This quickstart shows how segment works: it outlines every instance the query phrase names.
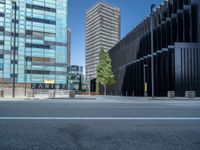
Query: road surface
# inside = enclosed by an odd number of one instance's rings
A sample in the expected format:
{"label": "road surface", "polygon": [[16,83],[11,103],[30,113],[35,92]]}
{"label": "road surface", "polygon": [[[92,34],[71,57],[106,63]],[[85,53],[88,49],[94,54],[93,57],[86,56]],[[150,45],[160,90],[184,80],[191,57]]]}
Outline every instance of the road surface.
{"label": "road surface", "polygon": [[61,99],[53,100],[42,100],[0,101],[0,150],[84,150],[200,150],[200,101],[189,101],[185,100],[181,101],[169,100],[160,101],[158,100],[152,101],[139,98],[111,98],[107,97],[102,99],[78,100],[65,100]]}

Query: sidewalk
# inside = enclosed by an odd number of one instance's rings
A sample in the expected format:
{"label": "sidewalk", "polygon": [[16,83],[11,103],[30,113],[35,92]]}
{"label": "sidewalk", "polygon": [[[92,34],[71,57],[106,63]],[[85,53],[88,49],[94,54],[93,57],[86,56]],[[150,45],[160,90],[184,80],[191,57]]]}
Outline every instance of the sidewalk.
{"label": "sidewalk", "polygon": [[97,98],[94,96],[86,95],[88,96],[82,95],[76,95],[75,98],[69,98],[69,96],[67,95],[56,95],[56,97],[54,98],[49,98],[48,95],[37,95],[33,97],[20,96],[16,96],[15,98],[8,96],[10,97],[5,97],[1,98],[0,96],[0,101],[16,101],[31,100],[94,100]]}
{"label": "sidewalk", "polygon": [[200,97],[191,98],[179,97],[172,98],[164,97],[156,97],[153,99],[151,97],[147,98],[150,100],[200,100]]}
{"label": "sidewalk", "polygon": [[76,95],[76,97],[74,98],[69,98],[68,95],[56,95],[56,97],[54,98],[48,98],[48,95],[36,95],[36,96],[32,98],[30,97],[21,96],[21,97],[18,96],[14,98],[10,97],[6,97],[0,98],[0,101],[10,101],[31,100],[90,100],[107,101],[139,101],[137,102],[147,101],[151,102],[158,101],[164,102],[171,101],[200,101],[200,97],[192,98],[194,99],[182,97],[169,98],[167,97],[154,97],[154,99],[153,99],[150,97],[142,97],[124,96],[102,96],[82,95]]}
{"label": "sidewalk", "polygon": [[182,97],[169,98],[167,97],[154,97],[154,99],[153,99],[150,97],[141,97],[125,96],[96,96],[97,100],[101,100],[104,101],[108,100],[128,102],[134,101],[135,102],[143,102],[147,103],[146,102],[150,103],[159,102],[163,103],[168,102],[166,103],[171,102],[186,102],[195,101],[200,102],[200,97],[192,98],[194,99]]}

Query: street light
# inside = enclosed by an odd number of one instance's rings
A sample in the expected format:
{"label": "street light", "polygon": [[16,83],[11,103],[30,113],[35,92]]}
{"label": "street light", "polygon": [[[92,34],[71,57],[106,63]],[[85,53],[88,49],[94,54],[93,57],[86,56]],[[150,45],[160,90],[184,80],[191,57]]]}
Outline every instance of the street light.
{"label": "street light", "polygon": [[26,56],[25,58],[25,71],[26,69],[25,74],[26,72],[25,81],[25,96],[27,96],[26,92],[27,94],[27,62],[28,60]]}
{"label": "street light", "polygon": [[91,75],[89,75],[89,95],[91,95]]}
{"label": "street light", "polygon": [[16,47],[16,17],[17,5],[15,1],[11,1],[13,6],[14,6],[14,42],[13,57],[13,92],[12,95],[14,99],[15,96],[15,61]]}
{"label": "street light", "polygon": [[151,24],[151,69],[152,83],[152,100],[154,97],[154,59],[153,52],[154,54],[153,50],[154,48],[153,41],[153,11],[155,7],[155,4],[152,4],[151,7],[151,18],[150,16]]}

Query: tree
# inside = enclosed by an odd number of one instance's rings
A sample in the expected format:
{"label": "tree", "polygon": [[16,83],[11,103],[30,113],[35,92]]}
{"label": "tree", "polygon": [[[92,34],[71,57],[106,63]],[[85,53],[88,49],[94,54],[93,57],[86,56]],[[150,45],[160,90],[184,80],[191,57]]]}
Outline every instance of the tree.
{"label": "tree", "polygon": [[115,83],[115,79],[112,71],[111,60],[108,53],[105,49],[101,48],[99,55],[99,62],[97,66],[97,81],[96,79],[97,85],[102,84],[104,88],[104,95],[106,95],[106,89],[107,85],[111,85]]}

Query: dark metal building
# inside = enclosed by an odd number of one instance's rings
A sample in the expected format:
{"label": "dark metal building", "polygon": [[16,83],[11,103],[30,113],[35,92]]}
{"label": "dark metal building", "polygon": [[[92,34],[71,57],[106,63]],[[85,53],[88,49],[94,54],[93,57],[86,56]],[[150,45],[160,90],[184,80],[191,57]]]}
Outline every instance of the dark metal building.
{"label": "dark metal building", "polygon": [[[158,96],[167,96],[167,91],[175,91],[176,96],[184,96],[185,91],[189,91],[191,90],[196,91],[197,95],[200,96],[200,0],[168,0],[153,11],[153,28],[154,54],[153,52],[154,60],[154,65],[155,95]],[[151,43],[150,20],[150,16],[148,16],[126,36],[109,51],[112,62],[113,71],[115,75],[117,82],[114,86],[108,88],[108,94],[133,96],[131,95],[140,96],[144,96],[144,78],[147,83],[147,93],[149,97],[151,94]]]}

